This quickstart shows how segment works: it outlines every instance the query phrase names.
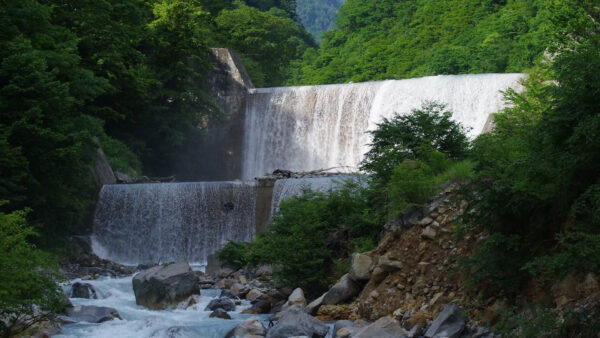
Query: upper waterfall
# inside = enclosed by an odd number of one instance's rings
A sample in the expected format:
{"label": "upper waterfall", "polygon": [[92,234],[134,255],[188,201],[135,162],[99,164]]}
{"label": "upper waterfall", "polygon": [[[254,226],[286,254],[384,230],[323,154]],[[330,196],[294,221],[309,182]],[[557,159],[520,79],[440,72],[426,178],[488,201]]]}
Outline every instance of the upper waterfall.
{"label": "upper waterfall", "polygon": [[300,171],[337,167],[347,168],[351,171],[356,170],[368,148],[370,141],[367,131],[372,130],[385,118],[391,118],[395,113],[406,114],[421,106],[424,101],[436,101],[446,104],[454,114],[453,118],[469,128],[471,137],[481,133],[489,115],[504,108],[505,104],[502,92],[510,88],[520,89],[519,81],[523,78],[524,74],[481,74],[471,75],[434,76],[414,79],[331,85],[252,89],[247,98],[242,179],[250,179],[279,168]]}

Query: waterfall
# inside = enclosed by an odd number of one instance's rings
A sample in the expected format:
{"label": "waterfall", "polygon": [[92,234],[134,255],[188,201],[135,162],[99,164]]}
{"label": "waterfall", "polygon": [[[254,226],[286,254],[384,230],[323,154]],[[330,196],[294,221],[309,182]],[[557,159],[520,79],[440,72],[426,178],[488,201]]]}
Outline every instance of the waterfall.
{"label": "waterfall", "polygon": [[519,80],[523,78],[524,74],[482,74],[476,75],[437,76],[414,79],[331,85],[253,89],[247,97],[243,166],[243,178],[248,180],[279,168],[301,171],[335,167],[342,167],[354,172],[368,149],[369,139],[368,130],[373,130],[382,119],[392,117],[394,113],[407,114],[413,109],[421,107],[423,101],[432,100],[447,104],[454,114],[454,119],[471,129],[470,136],[476,136],[481,132],[489,115],[502,109],[505,105],[501,91],[511,88],[520,89]]}
{"label": "waterfall", "polygon": [[207,257],[229,240],[248,241],[253,238],[255,230],[255,210],[256,188],[255,183],[227,182],[198,182],[187,183],[116,185],[106,185],[101,190],[94,221],[93,249],[96,254],[102,258],[130,265],[147,262],[166,262],[183,260],[203,265]]}

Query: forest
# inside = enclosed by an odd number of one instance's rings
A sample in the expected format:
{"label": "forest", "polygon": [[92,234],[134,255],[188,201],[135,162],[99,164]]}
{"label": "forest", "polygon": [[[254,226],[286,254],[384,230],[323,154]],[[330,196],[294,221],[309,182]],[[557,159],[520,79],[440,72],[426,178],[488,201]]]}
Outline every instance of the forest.
{"label": "forest", "polygon": [[[501,295],[510,311],[516,309],[524,288],[534,282],[541,289],[572,272],[600,274],[600,100],[600,8],[595,0],[376,0],[319,1],[271,0],[1,0],[0,15],[0,319],[16,312],[29,312],[33,302],[52,312],[61,306],[57,261],[69,254],[65,239],[88,229],[96,195],[89,169],[100,145],[114,169],[132,175],[192,177],[194,169],[185,160],[208,124],[223,123],[222,113],[208,94],[206,76],[212,68],[210,47],[225,47],[239,52],[255,87],[361,82],[448,74],[527,73],[523,92],[506,91],[508,108],[494,115],[495,130],[470,140],[442,103],[431,102],[407,115],[383,121],[372,134],[373,142],[360,169],[371,177],[367,185],[349,182],[344,189],[327,193],[309,192],[283,203],[268,230],[250,243],[231,242],[218,254],[223,261],[239,268],[269,263],[276,265],[274,276],[284,286],[324,290],[345,272],[352,253],[374,250],[386,223],[414,207],[420,207],[447,182],[459,182],[469,207],[456,230],[456,238],[485,232],[472,256],[457,258],[469,285],[485,297]],[[548,336],[585,336],[599,327],[599,322],[586,318],[573,322],[551,322]],[[348,252],[333,251],[324,240],[344,226],[349,238]],[[520,332],[508,310],[502,331],[509,335]]]}

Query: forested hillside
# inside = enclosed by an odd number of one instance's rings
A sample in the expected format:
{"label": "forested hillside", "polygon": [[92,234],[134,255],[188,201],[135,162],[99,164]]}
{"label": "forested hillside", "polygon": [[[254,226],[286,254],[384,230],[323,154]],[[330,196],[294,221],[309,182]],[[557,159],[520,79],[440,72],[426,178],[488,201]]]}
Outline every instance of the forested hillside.
{"label": "forested hillside", "polygon": [[427,0],[405,1],[383,0],[375,1],[349,0],[340,8],[334,30],[325,33],[320,49],[309,49],[295,66],[290,76],[289,83],[298,84],[318,84],[405,78],[441,74],[483,73],[498,72],[520,72],[532,66],[535,59],[542,54],[548,43],[548,32],[553,29],[547,24],[553,1],[539,0],[512,0],[504,1],[484,0]]}
{"label": "forested hillside", "polygon": [[321,37],[324,32],[333,28],[334,27],[333,23],[337,16],[338,9],[346,0],[299,0],[297,3],[297,14],[299,19],[302,24],[313,36],[317,42],[321,42]]}
{"label": "forested hillside", "polygon": [[217,121],[220,113],[206,93],[206,74],[212,68],[209,47],[229,47],[239,51],[257,87],[283,84],[290,60],[299,58],[307,47],[315,45],[312,38],[295,20],[295,1],[252,0],[247,2],[223,0],[104,0],[2,0],[0,9],[0,173],[0,211],[32,208],[29,218],[44,234],[57,236],[82,226],[89,215],[92,188],[89,167],[97,149],[97,138],[114,169],[127,173],[159,176],[190,173],[181,171],[179,165],[192,155],[186,152],[190,143],[201,135],[200,121]]}

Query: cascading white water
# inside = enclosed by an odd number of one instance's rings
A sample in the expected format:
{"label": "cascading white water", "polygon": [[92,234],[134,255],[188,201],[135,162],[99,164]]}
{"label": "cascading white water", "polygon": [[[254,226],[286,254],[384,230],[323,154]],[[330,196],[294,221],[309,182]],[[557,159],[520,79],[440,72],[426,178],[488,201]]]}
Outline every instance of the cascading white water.
{"label": "cascading white water", "polygon": [[184,260],[202,265],[207,257],[229,240],[248,241],[253,238],[255,230],[255,209],[256,191],[254,183],[229,182],[197,182],[192,183],[141,184],[129,185],[106,185],[101,190],[94,221],[93,249],[99,257],[130,265],[148,262],[166,262]]}
{"label": "cascading white water", "polygon": [[243,179],[251,179],[279,168],[301,171],[335,167],[344,167],[354,172],[367,150],[370,140],[367,131],[372,130],[385,118],[391,118],[395,113],[404,114],[422,106],[423,101],[435,101],[443,103],[454,113],[453,118],[471,129],[470,136],[480,134],[489,115],[502,109],[505,105],[501,91],[511,88],[520,89],[519,80],[523,78],[524,74],[482,74],[474,75],[438,76],[404,80],[397,80],[350,84],[255,89],[248,95],[246,114],[243,167]]}

